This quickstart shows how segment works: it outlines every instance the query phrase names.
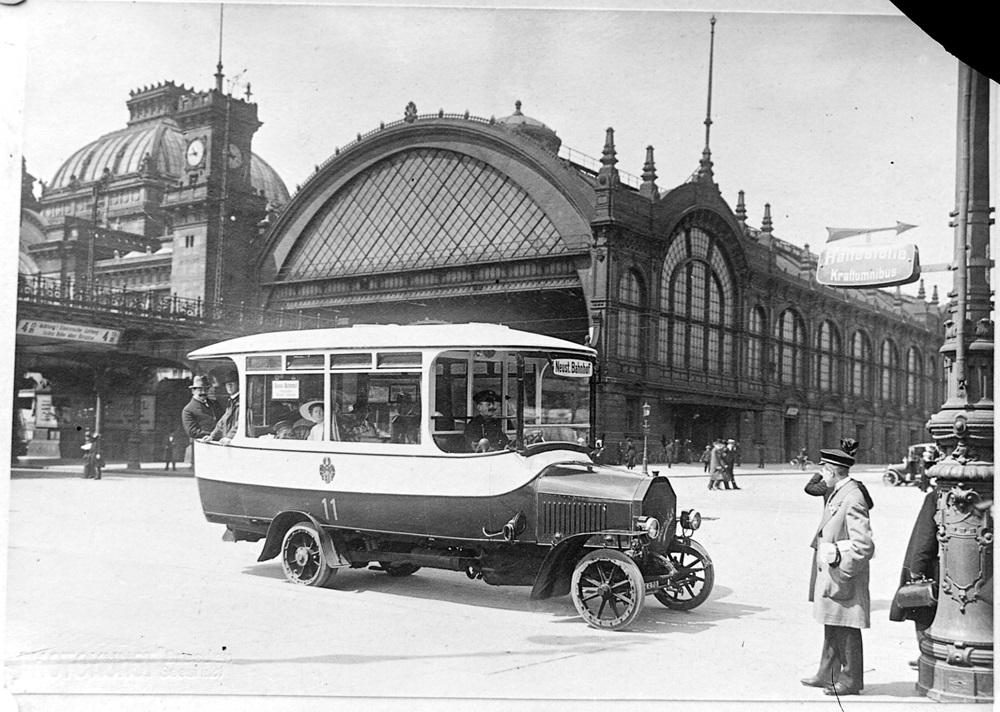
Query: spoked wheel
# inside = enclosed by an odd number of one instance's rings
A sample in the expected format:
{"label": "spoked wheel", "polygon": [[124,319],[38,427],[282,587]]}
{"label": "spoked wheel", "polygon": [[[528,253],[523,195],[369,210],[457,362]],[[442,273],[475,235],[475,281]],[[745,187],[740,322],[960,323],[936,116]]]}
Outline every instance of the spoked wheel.
{"label": "spoked wheel", "polygon": [[284,572],[288,580],[294,583],[315,587],[323,587],[336,571],[328,565],[321,546],[319,535],[315,528],[309,523],[299,523],[290,528],[283,539],[281,560]]}
{"label": "spoked wheel", "polygon": [[690,540],[688,544],[675,544],[667,554],[678,570],[678,575],[671,588],[663,589],[654,592],[655,597],[666,607],[676,610],[690,610],[704,603],[708,598],[714,586],[714,567],[706,550],[697,542]]}
{"label": "spoked wheel", "polygon": [[421,567],[411,563],[385,562],[380,561],[379,565],[384,572],[393,577],[402,577],[411,575],[419,570]]}
{"label": "spoked wheel", "polygon": [[898,486],[900,482],[900,477],[898,473],[892,470],[887,470],[884,474],[882,479],[885,484],[889,486]]}
{"label": "spoked wheel", "polygon": [[600,549],[589,553],[580,560],[573,571],[571,591],[573,602],[578,612],[590,626],[603,629],[616,630],[627,627],[638,615],[642,608],[645,596],[642,576],[638,567],[631,558],[616,550]]}

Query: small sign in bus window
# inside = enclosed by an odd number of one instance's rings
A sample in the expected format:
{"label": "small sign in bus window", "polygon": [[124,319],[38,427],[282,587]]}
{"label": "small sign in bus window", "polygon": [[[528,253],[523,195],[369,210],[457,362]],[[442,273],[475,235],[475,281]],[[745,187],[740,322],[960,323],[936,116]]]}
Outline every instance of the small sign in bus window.
{"label": "small sign in bus window", "polygon": [[276,380],[271,383],[272,389],[271,398],[274,400],[295,400],[299,399],[299,380]]}

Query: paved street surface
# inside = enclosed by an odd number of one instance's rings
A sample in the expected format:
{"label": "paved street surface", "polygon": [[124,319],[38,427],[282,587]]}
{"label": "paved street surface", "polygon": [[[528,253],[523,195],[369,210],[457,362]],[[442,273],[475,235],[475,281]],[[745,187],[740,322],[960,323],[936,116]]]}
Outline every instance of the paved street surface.
{"label": "paved street surface", "polygon": [[[654,468],[670,475],[682,508],[698,508],[706,519],[696,538],[707,547],[716,565],[716,585],[709,602],[691,612],[671,612],[650,596],[636,623],[625,632],[597,631],[580,621],[569,597],[532,604],[527,587],[498,588],[453,572],[423,569],[404,579],[369,570],[340,570],[329,589],[310,589],[286,583],[278,560],[256,564],[260,543],[223,543],[223,528],[203,520],[194,478],[110,469],[101,481],[79,479],[79,468],[15,470],[10,485],[9,575],[5,648],[5,683],[22,710],[109,709],[303,709],[310,705],[349,709],[469,709],[472,699],[477,709],[568,709],[599,709],[660,700],[675,700],[700,709],[775,708],[777,702],[800,708],[838,709],[836,700],[798,682],[816,670],[822,633],[806,600],[811,556],[809,542],[820,515],[821,501],[802,492],[809,475],[788,468],[736,470],[741,491],[708,491],[699,465]],[[906,663],[917,656],[912,623],[890,623],[887,615],[910,529],[923,495],[915,487],[884,487],[880,469],[859,467],[854,474],[867,483],[875,501],[872,519],[877,551],[872,570],[873,627],[865,632],[865,694],[840,700],[844,710],[935,704],[915,692],[916,673]]]}

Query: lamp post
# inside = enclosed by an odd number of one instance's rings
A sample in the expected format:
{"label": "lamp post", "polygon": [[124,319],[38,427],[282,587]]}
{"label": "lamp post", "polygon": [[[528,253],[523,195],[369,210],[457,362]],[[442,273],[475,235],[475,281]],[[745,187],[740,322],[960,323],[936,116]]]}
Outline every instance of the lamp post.
{"label": "lamp post", "polygon": [[651,407],[647,402],[642,405],[643,423],[643,434],[644,438],[643,451],[643,474],[648,474],[648,446],[649,424],[649,418],[651,411]]}
{"label": "lamp post", "polygon": [[939,601],[934,620],[920,643],[917,690],[934,700],[958,702],[993,702],[993,456],[994,436],[993,381],[994,328],[989,273],[992,262],[989,255],[990,211],[989,204],[989,79],[961,63],[959,69],[958,138],[954,248],[955,272],[942,355],[947,375],[947,400],[926,424],[945,457],[928,471],[935,483],[939,576]]}

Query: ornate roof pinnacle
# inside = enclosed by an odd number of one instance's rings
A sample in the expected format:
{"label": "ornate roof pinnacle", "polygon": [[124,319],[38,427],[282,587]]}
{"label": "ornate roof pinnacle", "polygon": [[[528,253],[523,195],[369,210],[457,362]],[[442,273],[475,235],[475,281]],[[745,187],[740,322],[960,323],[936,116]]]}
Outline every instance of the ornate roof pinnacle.
{"label": "ornate roof pinnacle", "polygon": [[658,198],[658,189],[656,185],[656,180],[657,176],[655,170],[654,154],[654,149],[651,145],[646,148],[646,159],[643,168],[642,179],[643,181],[639,190],[640,194],[645,195],[653,199]]}
{"label": "ornate roof pinnacle", "polygon": [[770,210],[770,204],[766,202],[765,207],[764,216],[762,221],[761,232],[765,233],[769,236],[771,235],[773,228]]}
{"label": "ornate roof pinnacle", "polygon": [[739,190],[738,193],[738,200],[735,212],[737,218],[744,230],[746,229],[746,219],[745,194],[743,190]]}
{"label": "ornate roof pinnacle", "polygon": [[617,162],[616,152],[614,142],[614,129],[610,126],[606,132],[606,139],[602,154],[601,162],[602,166],[598,174],[598,180],[604,185],[612,185],[618,183],[619,179],[619,175],[616,166]]}
{"label": "ornate roof pinnacle", "polygon": [[925,285],[924,280],[922,277],[919,282],[919,287],[917,297],[921,300],[925,300],[926,296]]}

